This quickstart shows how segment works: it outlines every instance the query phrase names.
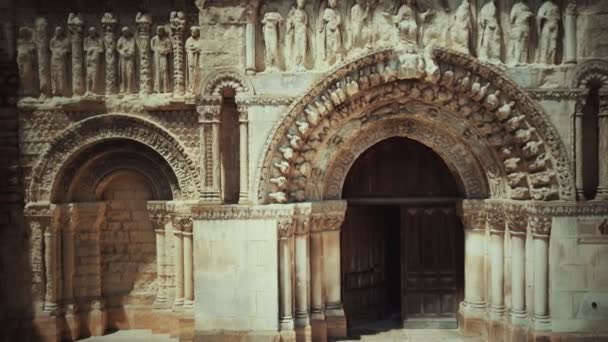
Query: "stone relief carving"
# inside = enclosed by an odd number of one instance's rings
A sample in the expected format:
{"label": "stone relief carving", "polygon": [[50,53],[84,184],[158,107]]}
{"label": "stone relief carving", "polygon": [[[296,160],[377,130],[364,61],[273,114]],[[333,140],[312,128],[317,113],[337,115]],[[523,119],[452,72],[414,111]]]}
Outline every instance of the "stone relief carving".
{"label": "stone relief carving", "polygon": [[99,90],[98,87],[98,77],[101,65],[101,56],[104,51],[103,42],[95,27],[89,27],[88,34],[84,41],[86,72],[86,94],[97,94]]}
{"label": "stone relief carving", "polygon": [[[565,154],[555,152],[564,149],[549,124],[529,98],[515,106],[512,98],[521,98],[521,93],[514,84],[502,79],[507,83],[496,82],[502,76],[463,54],[450,53],[446,50],[436,49],[431,60],[435,70],[445,70],[442,74],[437,73],[432,77],[428,76],[428,67],[418,67],[418,73],[393,76],[392,70],[399,70],[400,66],[411,62],[407,50],[389,50],[364,57],[332,73],[331,81],[325,80],[303,97],[304,102],[296,101],[291,107],[282,125],[276,127],[285,133],[273,136],[274,152],[266,155],[264,170],[271,170],[267,180],[275,179],[268,188],[268,193],[273,193],[273,197],[282,201],[301,201],[309,196],[303,190],[313,169],[318,149],[327,139],[329,130],[337,128],[342,121],[358,113],[384,94],[404,92],[404,96],[436,104],[438,99],[447,109],[463,117],[471,123],[501,158],[510,189],[508,193],[511,199],[549,200],[572,197],[572,180],[567,169],[559,158]],[[344,91],[343,85],[352,83],[353,76],[369,74],[370,85],[367,91]],[[366,78],[362,78],[358,88],[368,87]],[[414,84],[402,83],[408,79],[415,80]],[[524,164],[523,160],[533,160],[531,164]],[[465,138],[471,135],[464,132]]]}
{"label": "stone relief carving", "polygon": [[194,95],[199,90],[201,79],[200,68],[202,48],[202,42],[200,36],[200,28],[197,26],[192,26],[190,30],[190,37],[186,41],[185,46],[187,62],[187,91],[189,95]]}
{"label": "stone relief carving", "polygon": [[126,25],[121,31],[121,37],[117,40],[116,49],[119,55],[118,68],[119,70],[120,94],[131,94],[135,92],[135,50],[136,44],[131,31]]}
{"label": "stone relief carving", "polygon": [[78,13],[70,13],[68,17],[68,27],[70,32],[71,48],[71,55],[72,59],[71,63],[72,69],[72,93],[75,97],[83,94],[85,90],[84,80],[83,39],[84,22],[81,15]]}
{"label": "stone relief carving", "polygon": [[166,93],[171,91],[170,82],[170,57],[172,50],[171,40],[169,38],[164,26],[158,26],[156,30],[156,35],[151,39],[150,46],[154,54],[154,91],[157,93]]}
{"label": "stone relief carving", "polygon": [[397,14],[392,18],[393,22],[397,27],[398,31],[398,38],[401,43],[407,44],[418,45],[418,33],[417,14],[415,8],[412,6],[413,2],[412,0],[406,0],[399,8]]}
{"label": "stone relief carving", "polygon": [[51,82],[52,94],[56,96],[65,96],[68,90],[68,62],[67,58],[70,51],[70,43],[64,29],[61,27],[56,27],[54,35],[50,42],[51,58]]}
{"label": "stone relief carving", "polygon": [[37,53],[37,59],[39,88],[41,97],[43,98],[51,95],[50,75],[49,56],[48,24],[47,19],[40,17],[35,20],[35,34]]}
{"label": "stone relief carving", "polygon": [[285,48],[286,68],[290,71],[306,71],[307,59],[309,49],[309,41],[308,34],[309,20],[308,15],[305,9],[306,1],[304,0],[297,0],[296,6],[291,9],[287,17],[286,26],[286,39]]}
{"label": "stone relief carving", "polygon": [[513,5],[510,14],[510,23],[511,27],[510,34],[510,41],[508,57],[510,64],[524,64],[528,62],[529,47],[531,28],[531,20],[534,15],[527,4],[524,2],[518,2]]}
{"label": "stone relief carving", "polygon": [[455,50],[466,54],[470,54],[470,42],[473,31],[472,17],[469,0],[464,0],[457,9],[454,15],[454,22],[448,33],[449,40],[447,41],[449,47]]}
{"label": "stone relief carving", "polygon": [[173,45],[173,58],[174,88],[174,96],[183,96],[185,91],[185,82],[184,59],[184,46],[183,39],[186,23],[185,14],[180,11],[175,11],[170,14],[171,34],[171,41]]}
{"label": "stone relief carving", "polygon": [[558,39],[559,27],[561,19],[560,9],[553,1],[549,0],[542,4],[538,11],[537,20],[539,31],[539,44],[538,63],[545,64],[556,64],[556,55]]}
{"label": "stone relief carving", "polygon": [[117,20],[113,13],[105,12],[101,20],[103,31],[103,37],[105,52],[105,94],[110,95],[114,93],[116,85],[117,64],[116,63],[116,46],[115,33],[114,31]]}
{"label": "stone relief carving", "polygon": [[345,51],[344,52],[343,31],[343,20],[338,8],[338,0],[329,0],[328,5],[320,14],[319,22],[320,22],[318,33],[320,37],[319,40],[319,51],[322,61],[329,66],[333,65],[342,61]]}
{"label": "stone relief carving", "polygon": [[351,27],[350,30],[350,49],[365,48],[371,48],[371,38],[369,28],[369,23],[371,20],[371,6],[368,0],[357,0],[351,9],[350,14]]}
{"label": "stone relief carving", "polygon": [[263,37],[265,48],[265,63],[267,71],[275,70],[279,70],[281,62],[280,63],[279,34],[280,26],[284,24],[284,19],[280,13],[276,12],[266,12],[262,20],[263,30]]}
{"label": "stone relief carving", "polygon": [[502,39],[502,29],[499,20],[499,14],[494,0],[487,2],[481,9],[478,17],[479,25],[479,45],[478,54],[480,59],[492,62],[500,62]]}
{"label": "stone relief carving", "polygon": [[141,94],[149,94],[151,91],[150,86],[151,82],[150,61],[148,50],[150,49],[150,31],[152,20],[151,16],[149,14],[142,12],[138,12],[135,19],[137,32],[137,46],[139,50],[139,58],[140,84],[139,88]]}
{"label": "stone relief carving", "polygon": [[33,31],[29,28],[25,27],[21,27],[18,32],[17,47],[17,62],[19,69],[19,76],[21,81],[23,93],[25,95],[32,95],[37,91],[35,82],[36,80],[36,44],[35,44]]}

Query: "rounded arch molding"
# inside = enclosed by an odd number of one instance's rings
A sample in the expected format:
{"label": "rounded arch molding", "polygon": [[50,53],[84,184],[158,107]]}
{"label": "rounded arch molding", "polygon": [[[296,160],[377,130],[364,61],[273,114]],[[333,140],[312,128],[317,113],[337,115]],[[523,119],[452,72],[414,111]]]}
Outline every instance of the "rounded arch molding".
{"label": "rounded arch molding", "polygon": [[70,175],[78,172],[80,152],[96,144],[118,139],[124,139],[140,143],[155,151],[169,166],[177,182],[179,189],[174,189],[173,194],[175,200],[182,199],[197,199],[199,195],[200,182],[197,176],[196,166],[177,139],[158,125],[146,119],[124,114],[104,114],[85,119],[74,124],[67,128],[51,141],[47,149],[41,154],[32,171],[32,175],[28,192],[28,202],[39,202],[50,201],[58,183]]}
{"label": "rounded arch molding", "polygon": [[[495,161],[482,164],[476,174],[484,174],[488,195],[494,198],[507,198],[515,200],[574,200],[574,187],[570,161],[564,145],[554,127],[540,106],[522,89],[495,67],[481,62],[470,56],[442,48],[436,48],[427,56],[412,54],[392,49],[379,50],[350,61],[331,70],[288,108],[286,112],[273,128],[265,146],[258,170],[258,200],[262,203],[314,200],[314,194],[307,190],[312,179],[318,182],[319,164],[337,158],[338,148],[332,156],[322,152],[335,143],[335,131],[377,109],[388,94],[396,102],[404,102],[398,99],[415,100],[457,118],[471,128],[467,131],[461,131],[464,143],[475,160]],[[466,135],[479,137],[480,143],[489,148],[475,149]],[[438,125],[431,135],[449,134],[449,125]],[[440,155],[447,155],[446,151],[435,150]],[[492,175],[500,178],[492,180]]]}
{"label": "rounded arch molding", "polygon": [[589,60],[577,66],[572,77],[572,86],[575,88],[579,88],[586,89],[590,87],[592,82],[604,89],[608,89],[608,62],[601,60]]}
{"label": "rounded arch molding", "polygon": [[217,97],[222,95],[222,90],[226,88],[233,89],[237,95],[254,95],[255,92],[253,84],[249,78],[237,70],[228,68],[229,69],[222,69],[214,72],[207,76],[202,83],[203,84],[202,95],[205,97],[212,96]]}

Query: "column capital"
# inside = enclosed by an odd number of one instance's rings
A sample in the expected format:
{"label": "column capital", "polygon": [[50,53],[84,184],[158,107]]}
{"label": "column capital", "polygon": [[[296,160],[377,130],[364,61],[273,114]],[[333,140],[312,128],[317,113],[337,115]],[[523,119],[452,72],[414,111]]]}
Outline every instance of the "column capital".
{"label": "column capital", "polygon": [[340,230],[341,225],[345,217],[347,205],[347,201],[324,201],[320,202],[312,202],[312,222],[311,231],[319,231]]}
{"label": "column capital", "polygon": [[574,16],[578,15],[578,9],[576,1],[571,1],[566,5],[565,10],[565,15],[570,16]]}
{"label": "column capital", "polygon": [[294,223],[292,218],[284,218],[277,221],[277,223],[278,235],[280,239],[287,239],[293,236],[295,227]]}
{"label": "column capital", "polygon": [[495,204],[489,204],[486,209],[486,216],[487,222],[490,232],[497,233],[504,233],[505,229],[506,217],[505,209],[503,205]]}
{"label": "column capital", "polygon": [[469,210],[465,211],[459,211],[459,215],[462,221],[465,230],[485,230],[486,216],[483,210]]}
{"label": "column capital", "polygon": [[220,119],[221,107],[220,105],[205,105],[196,107],[199,114],[199,123],[219,123]]}
{"label": "column capital", "polygon": [[192,216],[188,215],[180,215],[178,214],[173,216],[173,227],[174,229],[183,233],[188,233],[192,232],[193,226],[193,221]]}
{"label": "column capital", "polygon": [[295,229],[294,234],[297,236],[304,236],[310,234],[311,224],[311,206],[299,207],[297,205],[294,209],[294,221]]}
{"label": "column capital", "polygon": [[150,220],[152,224],[155,231],[164,231],[165,226],[167,222],[168,222],[170,218],[170,214],[168,208],[167,210],[166,202],[148,202],[147,208],[149,213]]}
{"label": "column capital", "polygon": [[528,223],[528,227],[532,234],[537,237],[546,238],[550,236],[552,221],[551,217],[538,214],[533,214],[529,216]]}
{"label": "column capital", "polygon": [[511,205],[506,208],[506,219],[509,230],[511,234],[525,234],[527,229],[528,223],[528,213],[525,207],[518,205]]}

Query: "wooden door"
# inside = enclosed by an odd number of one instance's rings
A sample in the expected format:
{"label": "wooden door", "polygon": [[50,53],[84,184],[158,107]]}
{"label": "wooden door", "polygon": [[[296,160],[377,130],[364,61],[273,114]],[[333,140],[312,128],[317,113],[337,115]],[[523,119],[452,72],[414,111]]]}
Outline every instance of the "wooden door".
{"label": "wooden door", "polygon": [[389,318],[393,313],[400,314],[400,268],[399,264],[400,254],[400,215],[398,206],[349,206],[346,215],[341,234],[341,258],[343,302],[345,311],[350,325],[357,325],[363,322],[379,320]]}
{"label": "wooden door", "polygon": [[402,270],[402,315],[405,327],[414,328],[456,328],[455,314],[463,297],[464,255],[464,234],[454,208],[412,207],[401,207],[402,247]]}

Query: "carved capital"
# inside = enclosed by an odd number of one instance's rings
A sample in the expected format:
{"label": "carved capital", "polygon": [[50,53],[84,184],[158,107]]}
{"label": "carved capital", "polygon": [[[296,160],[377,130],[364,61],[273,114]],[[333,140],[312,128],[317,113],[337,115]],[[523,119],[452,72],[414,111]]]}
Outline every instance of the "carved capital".
{"label": "carved capital", "polygon": [[514,205],[507,208],[506,213],[506,217],[508,228],[511,233],[525,233],[527,229],[528,221],[528,214],[525,208],[526,207]]}
{"label": "carved capital", "polygon": [[277,223],[278,235],[280,239],[284,239],[292,237],[294,234],[295,226],[293,220],[290,218],[285,218],[277,221]]}
{"label": "carved capital", "polygon": [[107,32],[114,33],[114,29],[117,22],[117,18],[114,14],[110,12],[107,12],[103,14],[101,21],[102,26],[104,30],[104,32]]}
{"label": "carved capital", "polygon": [[219,123],[221,110],[221,108],[218,104],[218,106],[201,106],[197,107],[197,111],[199,114],[199,122],[202,123]]}
{"label": "carved capital", "polygon": [[192,232],[193,226],[193,220],[191,216],[190,216],[177,215],[173,217],[173,225],[174,229],[179,231],[182,232],[188,233]]}
{"label": "carved capital", "polygon": [[70,33],[72,35],[72,39],[79,38],[81,38],[83,33],[84,22],[81,15],[78,13],[69,13],[68,20],[67,22]]}
{"label": "carved capital", "polygon": [[489,205],[487,209],[487,221],[489,228],[491,232],[504,232],[505,228],[506,217],[505,208],[501,205]]}
{"label": "carved capital", "polygon": [[483,202],[479,201],[464,201],[458,208],[458,214],[462,221],[465,230],[485,230],[486,224],[486,220],[485,207]]}
{"label": "carved capital", "polygon": [[537,214],[533,214],[529,216],[528,224],[529,228],[533,235],[541,237],[549,237],[551,229],[552,221],[551,217]]}

